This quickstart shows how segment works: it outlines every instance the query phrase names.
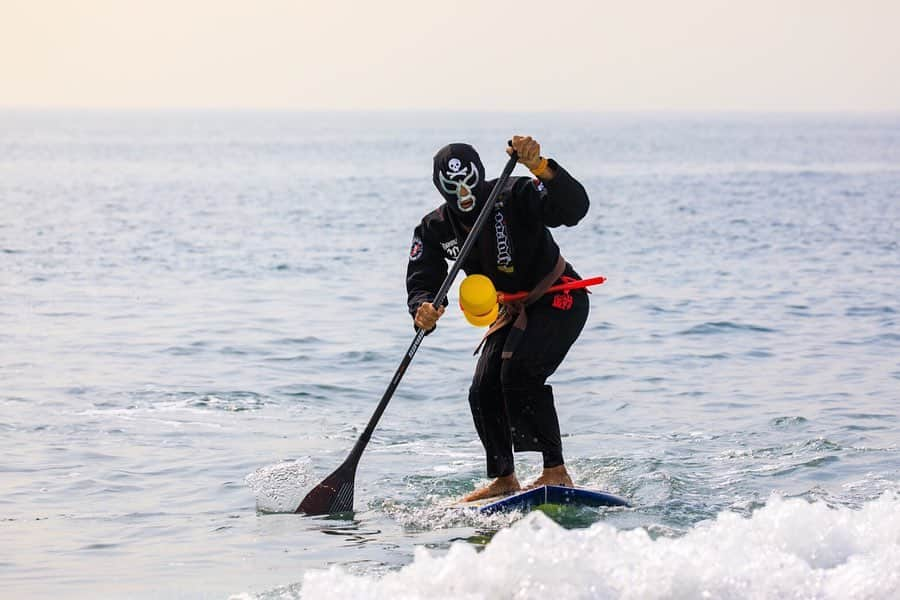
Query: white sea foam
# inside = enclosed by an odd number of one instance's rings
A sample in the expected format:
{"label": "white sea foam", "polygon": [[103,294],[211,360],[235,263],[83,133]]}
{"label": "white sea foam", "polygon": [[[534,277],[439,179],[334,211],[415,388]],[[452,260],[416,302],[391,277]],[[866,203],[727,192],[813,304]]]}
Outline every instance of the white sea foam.
{"label": "white sea foam", "polygon": [[257,510],[270,513],[277,513],[294,512],[303,498],[312,476],[312,468],[311,461],[307,458],[295,461],[286,461],[262,467],[245,477],[245,481],[255,494]]}
{"label": "white sea foam", "polygon": [[713,521],[699,524],[682,537],[652,539],[644,529],[621,531],[601,522],[582,530],[565,530],[538,511],[499,533],[481,553],[466,543],[455,543],[446,554],[439,555],[418,547],[412,564],[379,578],[353,575],[339,568],[306,573],[302,587],[303,598],[404,599],[474,599],[617,598],[629,599],[680,598],[764,598],[883,599],[900,597],[900,495],[888,493],[856,510],[797,499],[785,500],[775,496],[749,518],[726,512]]}
{"label": "white sea foam", "polygon": [[455,505],[455,499],[442,498],[437,496],[429,498],[431,504],[424,506],[412,506],[388,501],[382,504],[381,509],[408,530],[424,529],[433,530],[465,526],[476,527],[483,529],[498,529],[509,526],[523,517],[522,513],[518,511],[503,511],[490,514],[483,514],[475,510],[462,509]]}

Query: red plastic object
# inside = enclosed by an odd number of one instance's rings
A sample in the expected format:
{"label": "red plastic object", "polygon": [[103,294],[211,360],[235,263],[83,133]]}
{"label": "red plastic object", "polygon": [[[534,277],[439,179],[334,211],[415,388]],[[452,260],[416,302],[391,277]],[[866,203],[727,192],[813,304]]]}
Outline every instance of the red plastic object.
{"label": "red plastic object", "polygon": [[[569,281],[564,283],[553,286],[546,292],[550,293],[566,291],[577,289],[585,288],[590,286],[603,284],[606,280],[604,276],[597,277],[580,280]],[[508,303],[524,299],[528,294],[528,292],[522,292],[510,293],[498,292],[498,302],[503,303]]]}

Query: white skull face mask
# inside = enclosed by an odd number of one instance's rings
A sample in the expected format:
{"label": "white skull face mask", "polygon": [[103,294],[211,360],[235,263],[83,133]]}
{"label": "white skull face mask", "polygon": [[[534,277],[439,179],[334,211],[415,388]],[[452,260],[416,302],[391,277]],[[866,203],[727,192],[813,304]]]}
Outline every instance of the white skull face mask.
{"label": "white skull face mask", "polygon": [[[454,158],[450,160],[449,165],[450,171],[446,176],[441,171],[439,174],[439,181],[442,189],[445,193],[457,196],[457,205],[460,211],[466,213],[472,211],[476,204],[476,197],[472,191],[479,184],[479,173],[475,164],[471,162],[468,169],[462,168],[459,160]],[[464,175],[462,179],[458,181],[450,178],[459,176]]]}

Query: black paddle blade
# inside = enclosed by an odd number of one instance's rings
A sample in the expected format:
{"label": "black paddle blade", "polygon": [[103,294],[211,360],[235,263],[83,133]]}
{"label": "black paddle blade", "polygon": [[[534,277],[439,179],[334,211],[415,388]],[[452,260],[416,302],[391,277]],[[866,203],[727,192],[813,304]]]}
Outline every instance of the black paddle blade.
{"label": "black paddle blade", "polygon": [[349,464],[345,462],[330,475],[307,494],[294,513],[303,513],[307,515],[320,515],[352,511],[354,491],[355,464]]}

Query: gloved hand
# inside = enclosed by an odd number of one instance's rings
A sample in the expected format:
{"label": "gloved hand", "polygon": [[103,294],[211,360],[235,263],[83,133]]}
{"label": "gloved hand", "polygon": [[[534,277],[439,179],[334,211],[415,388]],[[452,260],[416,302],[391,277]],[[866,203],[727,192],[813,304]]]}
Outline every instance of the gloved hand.
{"label": "gloved hand", "polygon": [[417,309],[414,319],[416,326],[428,332],[435,327],[438,319],[445,313],[445,307],[441,306],[436,310],[432,303],[424,302]]}
{"label": "gloved hand", "polygon": [[530,136],[524,136],[514,135],[511,140],[511,146],[506,148],[507,154],[511,155],[514,150],[518,153],[518,162],[522,164],[532,171],[539,167],[541,163],[540,149],[540,144]]}

